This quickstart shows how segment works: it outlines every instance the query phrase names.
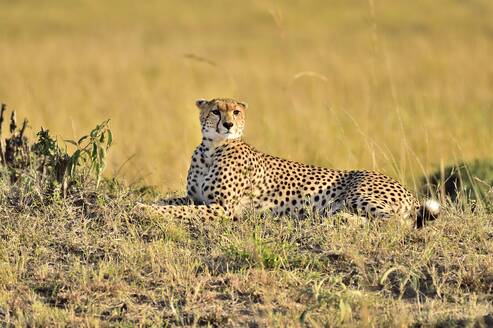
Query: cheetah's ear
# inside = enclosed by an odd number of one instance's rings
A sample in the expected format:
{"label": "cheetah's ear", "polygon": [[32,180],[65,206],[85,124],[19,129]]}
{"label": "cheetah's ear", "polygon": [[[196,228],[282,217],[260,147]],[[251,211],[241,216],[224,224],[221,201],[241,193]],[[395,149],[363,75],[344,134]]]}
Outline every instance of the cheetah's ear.
{"label": "cheetah's ear", "polygon": [[245,102],[238,102],[238,104],[239,104],[245,109],[249,108],[248,107],[248,104]]}
{"label": "cheetah's ear", "polygon": [[204,99],[197,99],[195,103],[198,108],[201,109],[205,109],[205,107],[208,103],[208,101]]}

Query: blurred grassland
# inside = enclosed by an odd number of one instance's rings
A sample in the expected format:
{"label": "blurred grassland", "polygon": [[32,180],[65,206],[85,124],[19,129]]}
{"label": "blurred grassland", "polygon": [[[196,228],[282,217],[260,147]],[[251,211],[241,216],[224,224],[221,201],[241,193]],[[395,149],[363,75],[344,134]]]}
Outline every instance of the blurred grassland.
{"label": "blurred grassland", "polygon": [[287,158],[331,167],[376,169],[404,180],[411,189],[420,175],[433,169],[440,163],[493,156],[493,120],[493,2],[488,0],[394,1],[390,0],[290,1],[107,1],[85,0],[61,1],[17,1],[0,1],[0,100],[17,110],[20,117],[28,117],[35,132],[41,125],[66,138],[79,136],[104,119],[110,117],[116,143],[111,155],[110,174],[119,173],[131,181],[156,184],[166,190],[182,190],[191,153],[200,139],[198,116],[193,102],[198,98],[237,97],[249,103],[247,140],[260,150]]}

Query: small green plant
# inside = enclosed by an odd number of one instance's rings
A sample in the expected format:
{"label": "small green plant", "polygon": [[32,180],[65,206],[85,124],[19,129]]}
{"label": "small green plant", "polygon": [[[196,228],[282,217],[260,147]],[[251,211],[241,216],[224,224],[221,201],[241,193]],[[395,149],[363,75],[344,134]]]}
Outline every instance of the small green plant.
{"label": "small green plant", "polygon": [[63,140],[67,143],[77,147],[72,154],[68,154],[67,147],[61,148],[57,140],[50,135],[49,130],[42,129],[37,133],[38,141],[31,148],[35,158],[41,159],[38,170],[42,172],[42,179],[50,178],[61,185],[65,196],[68,187],[73,184],[94,176],[96,188],[99,186],[103,172],[107,163],[107,153],[112,144],[112,134],[108,125],[109,119],[96,126],[88,135],[81,136],[78,141],[70,140]]}
{"label": "small green plant", "polygon": [[[83,136],[76,140],[64,140],[62,147],[56,138],[51,135],[49,130],[41,128],[37,134],[37,140],[31,147],[29,141],[25,134],[28,123],[26,119],[20,128],[17,127],[15,111],[10,115],[9,137],[5,139],[5,148],[0,140],[0,159],[10,179],[10,184],[22,186],[26,180],[30,184],[34,183],[40,187],[40,194],[56,196],[58,190],[62,192],[62,196],[66,197],[70,188],[78,186],[78,190],[87,189],[89,183],[94,183],[96,190],[100,184],[103,172],[107,164],[107,153],[113,142],[113,137],[109,125],[109,120],[104,121],[91,130],[89,134]],[[0,137],[1,135],[6,105],[2,104],[0,111]],[[67,151],[70,144],[76,148],[71,152]]]}
{"label": "small green plant", "polygon": [[96,180],[96,187],[98,187],[101,180],[102,174],[107,164],[107,153],[112,144],[113,139],[111,130],[109,128],[109,119],[96,126],[88,135],[86,135],[81,137],[77,142],[73,140],[66,140],[64,141],[75,146],[76,148],[75,152],[71,155],[68,162],[67,171],[70,178],[74,179],[75,177],[76,171],[79,166],[84,166],[89,168],[89,171],[94,173]]}

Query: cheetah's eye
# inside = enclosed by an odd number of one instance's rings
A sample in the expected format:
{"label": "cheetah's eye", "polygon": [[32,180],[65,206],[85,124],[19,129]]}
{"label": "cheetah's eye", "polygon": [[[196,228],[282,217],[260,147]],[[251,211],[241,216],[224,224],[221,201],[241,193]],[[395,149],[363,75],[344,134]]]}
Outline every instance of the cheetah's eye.
{"label": "cheetah's eye", "polygon": [[219,116],[220,115],[220,111],[216,109],[217,110],[213,110],[212,113]]}
{"label": "cheetah's eye", "polygon": [[238,110],[234,110],[233,113],[235,115],[237,115],[241,112]]}

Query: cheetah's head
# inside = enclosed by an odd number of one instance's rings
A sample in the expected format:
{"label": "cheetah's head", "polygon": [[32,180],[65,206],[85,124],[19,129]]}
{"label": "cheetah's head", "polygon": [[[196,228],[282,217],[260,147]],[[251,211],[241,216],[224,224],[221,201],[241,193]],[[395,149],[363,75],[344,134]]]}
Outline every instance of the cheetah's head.
{"label": "cheetah's head", "polygon": [[200,120],[203,137],[209,138],[215,140],[236,139],[241,137],[243,133],[245,122],[245,111],[247,107],[246,103],[241,102],[231,99],[222,99],[218,98],[207,101],[203,99],[196,100],[196,104],[200,111]]}

